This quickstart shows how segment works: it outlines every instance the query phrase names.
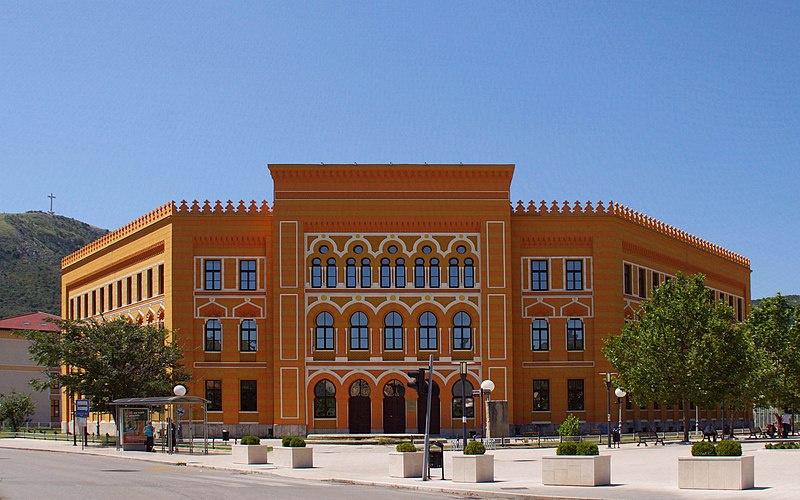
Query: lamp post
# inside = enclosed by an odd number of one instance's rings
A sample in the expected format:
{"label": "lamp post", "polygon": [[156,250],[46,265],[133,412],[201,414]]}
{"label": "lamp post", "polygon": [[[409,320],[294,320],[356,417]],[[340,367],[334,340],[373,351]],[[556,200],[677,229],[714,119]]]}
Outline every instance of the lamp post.
{"label": "lamp post", "polygon": [[485,396],[485,420],[486,431],[485,433],[487,443],[491,437],[490,424],[489,404],[491,396],[491,392],[495,389],[495,385],[493,381],[488,379],[481,382],[480,388],[482,392]]}
{"label": "lamp post", "polygon": [[605,383],[607,391],[607,444],[608,448],[612,448],[611,441],[611,379],[612,375],[616,375],[616,373],[609,372],[599,373],[605,377]]}
{"label": "lamp post", "polygon": [[618,387],[614,392],[617,397],[618,409],[618,430],[620,434],[620,444],[621,442],[621,435],[622,409],[621,405],[622,403],[622,399],[627,395],[626,391]]}
{"label": "lamp post", "polygon": [[467,364],[466,360],[465,361],[460,362],[461,397],[462,421],[462,428],[463,450],[465,450],[467,445],[467,426],[466,403],[466,386]]}

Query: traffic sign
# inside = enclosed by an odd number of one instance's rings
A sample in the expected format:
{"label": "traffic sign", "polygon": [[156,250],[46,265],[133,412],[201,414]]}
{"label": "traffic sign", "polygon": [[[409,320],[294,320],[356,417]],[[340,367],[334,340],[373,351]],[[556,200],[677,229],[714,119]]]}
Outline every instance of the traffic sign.
{"label": "traffic sign", "polygon": [[89,417],[90,409],[89,399],[76,399],[75,413],[76,417],[85,418]]}

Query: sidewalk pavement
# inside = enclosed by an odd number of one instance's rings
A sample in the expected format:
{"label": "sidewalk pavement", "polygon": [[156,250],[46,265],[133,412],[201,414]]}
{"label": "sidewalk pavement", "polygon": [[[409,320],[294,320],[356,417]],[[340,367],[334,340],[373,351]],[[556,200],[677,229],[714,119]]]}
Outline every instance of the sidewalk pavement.
{"label": "sidewalk pavement", "polygon": [[[271,464],[259,465],[233,464],[230,453],[190,454],[173,454],[118,451],[114,448],[89,446],[83,451],[69,442],[19,439],[0,439],[0,448],[11,448],[107,456],[170,464],[179,463],[197,467],[243,472],[260,473],[293,478],[444,492],[464,496],[484,498],[682,498],[725,499],[734,498],[800,499],[800,482],[796,475],[800,468],[800,450],[766,450],[763,443],[743,443],[744,455],[755,455],[755,489],[741,491],[678,490],[678,457],[691,455],[689,446],[670,442],[665,446],[638,446],[629,443],[618,449],[600,448],[600,453],[612,455],[612,485],[603,487],[578,487],[544,486],[541,480],[541,457],[555,454],[555,448],[531,449],[500,449],[487,452],[495,455],[495,482],[476,484],[455,483],[448,479],[441,480],[441,469],[432,469],[432,480],[389,478],[389,452],[394,451],[394,445],[314,445],[314,469],[294,469],[278,468]],[[446,451],[445,456],[445,478],[452,478],[452,457],[456,452]],[[280,446],[280,440],[262,440],[262,444]]]}

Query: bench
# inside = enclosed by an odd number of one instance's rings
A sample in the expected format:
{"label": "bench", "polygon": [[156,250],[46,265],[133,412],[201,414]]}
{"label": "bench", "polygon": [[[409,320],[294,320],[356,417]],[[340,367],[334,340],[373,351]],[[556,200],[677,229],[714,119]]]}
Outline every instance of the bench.
{"label": "bench", "polygon": [[647,446],[647,441],[654,441],[656,446],[660,441],[663,447],[665,444],[663,435],[661,436],[656,432],[638,432],[638,438],[637,447],[643,443]]}
{"label": "bench", "polygon": [[539,446],[541,445],[541,441],[540,434],[538,431],[527,431],[529,432],[524,432],[522,433],[523,437],[523,439],[535,439],[538,447]]}
{"label": "bench", "polygon": [[748,438],[757,438],[755,439],[761,438],[765,439],[769,437],[764,430],[763,431],[761,427],[755,426],[757,427],[749,427],[749,434]]}

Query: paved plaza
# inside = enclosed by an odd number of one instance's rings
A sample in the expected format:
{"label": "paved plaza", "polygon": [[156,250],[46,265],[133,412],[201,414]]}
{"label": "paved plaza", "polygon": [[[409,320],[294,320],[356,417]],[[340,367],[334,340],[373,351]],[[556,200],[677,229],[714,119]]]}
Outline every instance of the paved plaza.
{"label": "paved plaza", "polygon": [[[129,452],[108,448],[90,446],[83,450],[67,442],[24,439],[0,439],[0,448],[11,448],[120,457],[170,464],[180,463],[192,466],[324,481],[333,481],[411,489],[428,489],[453,493],[463,496],[486,498],[748,498],[791,499],[800,498],[800,479],[796,476],[800,466],[800,450],[766,450],[763,443],[743,442],[743,453],[755,457],[755,489],[743,491],[715,491],[681,490],[677,487],[678,457],[690,456],[690,446],[670,442],[665,446],[638,446],[629,443],[618,449],[600,448],[600,453],[612,455],[612,485],[604,487],[569,487],[543,486],[541,480],[541,457],[555,454],[555,448],[525,449],[502,449],[489,451],[495,458],[495,483],[465,484],[440,479],[440,469],[432,469],[433,480],[424,482],[419,479],[389,478],[389,453],[395,447],[386,445],[314,445],[314,469],[293,469],[278,468],[271,464],[259,465],[233,465],[231,455],[218,450],[208,455]],[[445,455],[445,478],[451,478],[452,457],[456,452],[447,451]],[[279,440],[262,440],[262,443],[279,446]]]}

